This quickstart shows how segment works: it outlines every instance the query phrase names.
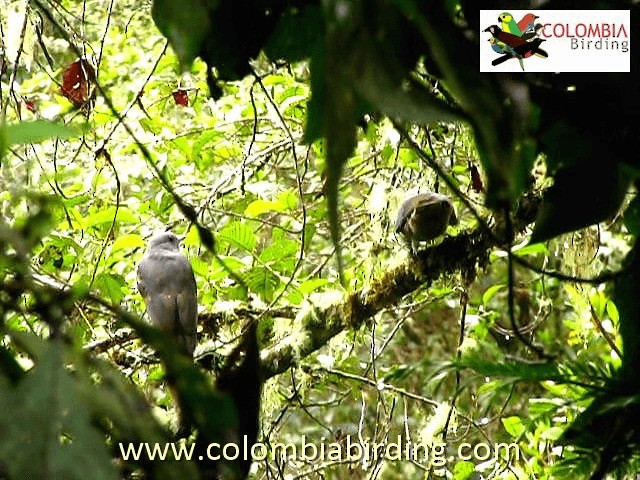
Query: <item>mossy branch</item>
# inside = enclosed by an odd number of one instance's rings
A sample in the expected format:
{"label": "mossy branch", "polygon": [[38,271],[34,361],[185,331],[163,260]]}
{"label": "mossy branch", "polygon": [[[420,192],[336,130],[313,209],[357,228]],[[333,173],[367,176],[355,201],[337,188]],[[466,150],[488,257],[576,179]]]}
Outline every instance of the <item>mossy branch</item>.
{"label": "mossy branch", "polygon": [[387,272],[377,279],[368,287],[345,296],[343,300],[326,307],[311,308],[300,313],[297,318],[294,332],[270,347],[263,350],[261,356],[261,363],[264,376],[268,378],[279,374],[296,365],[304,358],[323,346],[333,337],[346,330],[359,328],[382,310],[397,304],[403,297],[429,284],[443,275],[459,272],[467,276],[473,276],[477,268],[482,268],[487,264],[489,252],[500,243],[496,235],[490,235],[486,229],[478,228],[477,230],[446,238],[439,244],[419,252],[418,256],[410,258],[403,264]]}

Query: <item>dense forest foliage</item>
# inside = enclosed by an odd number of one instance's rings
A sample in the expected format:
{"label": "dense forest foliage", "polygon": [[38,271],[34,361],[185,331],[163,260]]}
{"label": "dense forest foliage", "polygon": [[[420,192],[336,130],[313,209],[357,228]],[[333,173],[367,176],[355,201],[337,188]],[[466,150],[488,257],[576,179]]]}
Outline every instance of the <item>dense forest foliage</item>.
{"label": "dense forest foliage", "polygon": [[[488,74],[478,72],[479,10],[505,8],[495,1],[341,0],[30,1],[0,0],[0,479],[242,479],[394,479],[415,478],[492,479],[635,478],[640,465],[640,268],[639,137],[635,131],[640,105],[638,57],[631,53],[631,73]],[[137,283],[137,268],[153,235],[169,230],[177,235],[194,272],[198,300],[197,344],[191,360],[172,336],[151,326]],[[420,243],[404,238],[411,218],[402,202],[427,191],[445,195],[456,219],[445,217],[444,234]],[[638,1],[513,1],[509,9],[631,9],[631,32],[638,32]]]}

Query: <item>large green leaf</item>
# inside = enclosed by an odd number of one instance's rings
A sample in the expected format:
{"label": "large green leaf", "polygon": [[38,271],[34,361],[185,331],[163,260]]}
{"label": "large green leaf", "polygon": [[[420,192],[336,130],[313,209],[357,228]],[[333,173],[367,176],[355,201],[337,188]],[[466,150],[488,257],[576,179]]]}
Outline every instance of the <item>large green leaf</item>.
{"label": "large green leaf", "polygon": [[12,478],[37,479],[48,478],[114,480],[118,478],[102,436],[95,428],[89,407],[79,395],[77,380],[66,368],[63,358],[63,344],[56,340],[47,346],[38,363],[14,389],[3,392],[0,396],[0,430],[4,433],[0,437],[0,457]]}
{"label": "large green leaf", "polygon": [[94,287],[105,297],[109,298],[114,305],[119,305],[125,295],[125,291],[128,286],[123,277],[120,275],[108,272],[104,272],[97,275],[94,282]]}
{"label": "large green leaf", "polygon": [[426,91],[424,87],[418,88],[415,84],[406,82],[404,77],[407,72],[403,71],[397,59],[384,55],[381,51],[381,46],[366,34],[361,34],[351,44],[349,52],[351,56],[344,59],[346,67],[348,81],[356,93],[370,104],[371,108],[393,118],[425,125],[434,122],[447,122],[458,121],[463,118],[461,113]]}
{"label": "large green leaf", "polygon": [[252,269],[242,277],[251,291],[258,294],[264,302],[271,302],[273,299],[274,293],[280,282],[279,278],[270,270],[264,267],[257,267]]}
{"label": "large green leaf", "polygon": [[254,250],[256,243],[256,236],[253,230],[246,223],[240,222],[230,222],[222,228],[217,237],[218,242],[225,242],[235,247],[250,253]]}
{"label": "large green leaf", "polygon": [[23,122],[11,124],[5,126],[6,132],[5,131],[7,145],[31,143],[38,143],[51,138],[70,138],[78,136],[80,132],[77,128],[71,127],[63,124],[41,120],[29,122]]}
{"label": "large green leaf", "polygon": [[555,176],[554,184],[546,191],[539,211],[534,230],[530,238],[531,244],[547,240],[561,234],[576,230],[605,220],[613,216],[620,207],[631,182],[632,178],[621,173],[614,159],[606,168],[602,168],[600,162],[585,162],[558,171]]}
{"label": "large green leaf", "polygon": [[210,10],[218,5],[218,0],[188,0],[177,2],[170,0],[154,0],[152,7],[152,16],[158,28],[169,41],[179,59],[183,69],[187,69],[201,51],[203,43],[212,26],[209,16]]}
{"label": "large green leaf", "polygon": [[627,229],[630,233],[636,237],[640,237],[640,195],[637,194],[628,206],[625,211],[624,218],[624,222]]}

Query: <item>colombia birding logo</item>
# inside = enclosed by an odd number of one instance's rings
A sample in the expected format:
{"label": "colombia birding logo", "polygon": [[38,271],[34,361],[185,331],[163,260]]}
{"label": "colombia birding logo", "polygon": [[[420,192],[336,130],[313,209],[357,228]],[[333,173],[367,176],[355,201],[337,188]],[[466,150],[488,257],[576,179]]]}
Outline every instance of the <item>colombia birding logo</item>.
{"label": "colombia birding logo", "polygon": [[631,44],[631,21],[630,10],[556,10],[552,9],[526,10],[511,9],[507,7],[502,9],[480,10],[480,21],[478,30],[480,67],[480,72],[630,72]]}
{"label": "colombia birding logo", "polygon": [[497,55],[491,62],[494,67],[508,61],[513,60],[517,61],[522,71],[525,71],[525,60],[534,56],[548,59],[549,55],[541,46],[546,39],[540,37],[543,27],[543,23],[539,22],[539,16],[532,13],[526,13],[519,19],[506,10],[498,15],[496,24],[492,24],[482,31],[489,33],[487,48],[491,48]]}

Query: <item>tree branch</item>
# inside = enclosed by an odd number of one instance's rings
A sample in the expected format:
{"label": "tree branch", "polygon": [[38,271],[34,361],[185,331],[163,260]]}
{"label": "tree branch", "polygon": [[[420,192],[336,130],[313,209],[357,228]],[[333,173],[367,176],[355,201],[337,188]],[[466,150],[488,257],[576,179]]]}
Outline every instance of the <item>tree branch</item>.
{"label": "tree branch", "polygon": [[[372,283],[370,287],[347,295],[343,301],[324,307],[312,308],[299,314],[295,331],[273,346],[262,351],[261,360],[263,375],[267,378],[277,375],[298,364],[300,360],[322,347],[333,337],[345,330],[357,329],[384,309],[394,305],[406,295],[444,275],[459,272],[472,277],[477,269],[487,265],[490,250],[498,245],[497,235],[493,235],[481,228],[477,230],[446,238],[438,245],[428,248],[398,267],[387,272]],[[526,224],[520,224],[520,229],[524,228]]]}

